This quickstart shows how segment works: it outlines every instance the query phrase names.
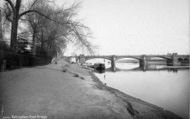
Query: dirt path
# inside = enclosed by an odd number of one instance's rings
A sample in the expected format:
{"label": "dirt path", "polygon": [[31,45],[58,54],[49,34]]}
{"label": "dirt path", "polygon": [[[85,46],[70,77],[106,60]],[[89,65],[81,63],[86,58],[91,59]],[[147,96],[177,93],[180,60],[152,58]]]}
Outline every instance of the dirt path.
{"label": "dirt path", "polygon": [[0,73],[0,91],[1,115],[5,118],[15,119],[19,118],[38,119],[100,119],[124,119],[143,118],[150,119],[154,118],[165,119],[174,119],[179,117],[169,112],[167,112],[158,107],[152,105],[124,94],[114,89],[105,86],[94,76],[86,70],[81,68],[75,64],[69,64],[64,61],[59,61],[58,64],[52,64],[44,66],[40,66],[31,68],[26,68]]}

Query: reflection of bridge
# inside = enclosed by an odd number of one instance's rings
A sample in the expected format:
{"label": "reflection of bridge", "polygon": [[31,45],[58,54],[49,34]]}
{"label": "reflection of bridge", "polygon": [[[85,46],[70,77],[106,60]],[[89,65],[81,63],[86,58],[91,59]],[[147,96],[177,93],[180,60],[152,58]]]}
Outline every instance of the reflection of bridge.
{"label": "reflection of bridge", "polygon": [[[128,72],[141,71],[145,72],[146,71],[162,71],[177,72],[179,70],[189,70],[190,68],[190,66],[178,66],[180,67],[176,66],[178,67],[164,66],[166,67],[156,68],[150,67],[146,67],[146,69],[139,67],[134,68],[130,69],[124,69],[116,68],[114,72],[117,71],[115,72],[120,72],[120,71],[124,72]],[[114,71],[110,68],[109,68],[105,70],[107,71],[105,72],[112,72]]]}
{"label": "reflection of bridge", "polygon": [[106,59],[111,61],[111,68],[114,72],[116,69],[115,61],[116,62],[118,60],[126,58],[130,58],[135,59],[139,61],[139,65],[141,68],[145,68],[145,70],[148,63],[148,61],[153,61],[154,58],[160,58],[166,61],[167,65],[170,66],[177,66],[184,62],[189,64],[189,59],[190,55],[179,55],[176,53],[172,53],[174,54],[162,55],[109,55],[93,56],[86,56],[82,55],[78,56],[72,56],[70,57],[74,57],[81,63],[85,63],[87,60],[99,58]]}

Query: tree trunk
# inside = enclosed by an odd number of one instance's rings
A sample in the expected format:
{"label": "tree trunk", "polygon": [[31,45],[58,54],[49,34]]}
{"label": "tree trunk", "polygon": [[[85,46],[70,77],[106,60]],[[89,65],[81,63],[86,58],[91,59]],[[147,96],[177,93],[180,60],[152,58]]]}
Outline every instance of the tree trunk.
{"label": "tree trunk", "polygon": [[31,45],[33,45],[32,50],[32,54],[35,55],[36,55],[36,30],[33,31],[33,37],[32,35],[33,40],[33,44]]}
{"label": "tree trunk", "polygon": [[1,9],[0,11],[0,42],[3,38],[2,31],[2,18]]}
{"label": "tree trunk", "polygon": [[45,50],[44,49],[44,39],[43,30],[41,30],[41,49]]}
{"label": "tree trunk", "polygon": [[18,20],[15,15],[12,22],[11,31],[11,45],[10,43],[11,48],[16,49],[17,43],[17,34],[18,24]]}
{"label": "tree trunk", "polygon": [[12,26],[11,31],[11,45],[10,43],[11,48],[16,49],[17,45],[17,33],[19,18],[19,14],[21,2],[23,0],[17,0],[16,3],[15,8],[13,12],[13,17],[12,24],[11,28]]}

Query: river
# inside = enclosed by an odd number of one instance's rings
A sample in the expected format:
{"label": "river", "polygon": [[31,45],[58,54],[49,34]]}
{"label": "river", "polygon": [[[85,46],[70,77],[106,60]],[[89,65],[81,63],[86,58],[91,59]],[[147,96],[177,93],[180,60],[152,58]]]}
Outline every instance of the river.
{"label": "river", "polygon": [[[177,114],[185,119],[188,119],[188,115],[189,111],[188,112],[189,98],[189,89],[188,91],[190,73],[188,69],[184,70],[160,70],[164,66],[160,65],[152,66],[154,70],[141,71],[143,70],[135,70],[138,69],[138,64],[132,63],[116,63],[116,67],[120,69],[119,71],[113,72],[107,71],[103,73],[95,73],[95,74],[102,82],[111,87],[118,89],[123,92],[137,98],[139,98],[143,100],[156,105],[165,109],[173,112]],[[106,62],[106,67],[108,68],[110,64]]]}

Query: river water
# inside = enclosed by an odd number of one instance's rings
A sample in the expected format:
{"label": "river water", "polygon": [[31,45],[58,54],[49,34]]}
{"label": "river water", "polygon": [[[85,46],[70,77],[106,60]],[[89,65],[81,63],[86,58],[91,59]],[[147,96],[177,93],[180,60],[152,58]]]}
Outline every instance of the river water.
{"label": "river water", "polygon": [[[111,87],[118,89],[123,92],[134,97],[139,98],[143,100],[156,105],[165,109],[173,112],[177,114],[185,119],[188,119],[189,96],[189,92],[188,88],[190,83],[189,79],[190,75],[190,71],[188,69],[186,70],[173,70],[175,71],[167,70],[158,70],[159,69],[164,66],[159,65],[155,65],[157,70],[146,70],[148,71],[137,70],[130,70],[133,69],[138,69],[138,64],[130,63],[116,63],[116,67],[122,69],[119,71],[113,72],[95,73],[95,74],[102,82]],[[105,63],[107,68],[110,64]]]}

